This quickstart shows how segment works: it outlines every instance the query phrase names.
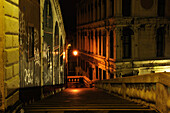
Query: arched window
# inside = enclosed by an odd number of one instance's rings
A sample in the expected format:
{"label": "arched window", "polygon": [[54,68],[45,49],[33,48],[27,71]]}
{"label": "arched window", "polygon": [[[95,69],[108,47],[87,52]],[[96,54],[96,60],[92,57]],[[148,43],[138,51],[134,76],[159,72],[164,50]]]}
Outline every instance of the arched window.
{"label": "arched window", "polygon": [[156,41],[157,45],[157,57],[163,57],[164,55],[165,41],[165,29],[163,28],[159,28],[157,31]]}
{"label": "arched window", "polygon": [[114,43],[113,40],[114,42],[113,35],[113,31],[111,29],[110,34],[110,58],[113,58],[114,57],[113,46],[114,48]]}
{"label": "arched window", "polygon": [[130,28],[123,28],[123,34],[122,38],[123,46],[123,58],[131,58],[131,35],[135,34],[133,32]]}

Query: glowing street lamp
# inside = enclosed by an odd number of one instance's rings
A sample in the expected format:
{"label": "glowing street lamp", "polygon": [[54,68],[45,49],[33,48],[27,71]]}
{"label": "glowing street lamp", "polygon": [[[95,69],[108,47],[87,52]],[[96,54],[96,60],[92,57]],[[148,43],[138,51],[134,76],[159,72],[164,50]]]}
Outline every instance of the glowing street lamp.
{"label": "glowing street lamp", "polygon": [[74,50],[73,53],[74,56],[78,56],[78,51],[76,50]]}

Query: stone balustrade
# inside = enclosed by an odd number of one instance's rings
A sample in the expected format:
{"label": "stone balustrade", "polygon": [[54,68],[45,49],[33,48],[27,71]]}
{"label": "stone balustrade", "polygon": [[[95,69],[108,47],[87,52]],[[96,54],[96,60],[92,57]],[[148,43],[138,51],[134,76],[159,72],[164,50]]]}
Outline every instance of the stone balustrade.
{"label": "stone balustrade", "polygon": [[92,82],[88,77],[84,76],[67,76],[67,82],[72,83],[78,83],[82,81],[85,85],[87,87],[91,87],[92,86]]}
{"label": "stone balustrade", "polygon": [[115,94],[124,98],[135,102],[138,103],[152,107],[163,113],[170,113],[170,73],[155,73],[151,74],[148,74],[146,75],[129,77],[113,79],[100,81],[96,81],[95,83],[95,87],[109,91],[109,93],[111,93]]}

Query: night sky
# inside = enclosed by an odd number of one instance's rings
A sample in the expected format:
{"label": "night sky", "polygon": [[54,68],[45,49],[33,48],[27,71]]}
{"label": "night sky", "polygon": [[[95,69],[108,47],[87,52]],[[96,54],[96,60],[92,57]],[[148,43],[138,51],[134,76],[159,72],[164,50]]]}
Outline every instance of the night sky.
{"label": "night sky", "polygon": [[59,0],[62,14],[63,18],[64,25],[65,27],[65,31],[67,32],[70,31],[68,32],[72,31],[75,31],[76,29],[76,2],[79,0]]}

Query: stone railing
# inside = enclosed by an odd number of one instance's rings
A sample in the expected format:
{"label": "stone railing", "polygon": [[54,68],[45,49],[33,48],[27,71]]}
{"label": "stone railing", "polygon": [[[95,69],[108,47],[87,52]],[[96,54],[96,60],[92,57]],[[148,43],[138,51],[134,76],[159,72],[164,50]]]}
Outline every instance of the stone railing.
{"label": "stone railing", "polygon": [[92,84],[92,82],[88,77],[84,76],[67,76],[67,82],[70,83],[78,83],[83,82],[84,83],[86,87],[92,87],[93,82]]}
{"label": "stone railing", "polygon": [[135,102],[138,103],[152,107],[163,113],[170,113],[170,73],[153,73],[155,74],[150,74],[146,75],[129,77],[113,79],[100,81],[96,81],[95,83],[95,87],[109,91],[109,93],[111,93],[115,94],[124,98]]}

